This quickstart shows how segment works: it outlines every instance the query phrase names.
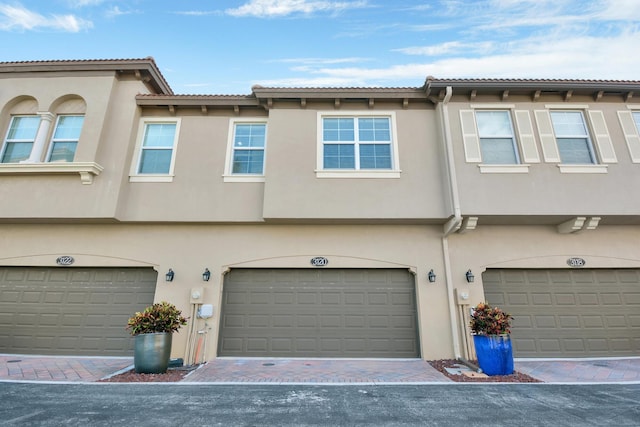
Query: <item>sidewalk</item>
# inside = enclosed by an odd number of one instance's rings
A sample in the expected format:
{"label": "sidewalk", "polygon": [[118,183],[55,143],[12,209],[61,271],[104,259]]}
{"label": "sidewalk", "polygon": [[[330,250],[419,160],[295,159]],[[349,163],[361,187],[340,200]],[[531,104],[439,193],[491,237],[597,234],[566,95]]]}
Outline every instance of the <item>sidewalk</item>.
{"label": "sidewalk", "polygon": [[[354,383],[391,384],[454,383],[421,359],[376,360],[372,359],[261,359],[217,358],[189,373],[181,383],[268,383],[272,384],[297,383],[349,384]],[[0,354],[0,381],[77,382],[93,382],[131,368],[133,363],[133,358],[69,357],[18,355]],[[624,359],[528,360],[515,360],[515,370],[547,383],[640,383],[640,357]]]}

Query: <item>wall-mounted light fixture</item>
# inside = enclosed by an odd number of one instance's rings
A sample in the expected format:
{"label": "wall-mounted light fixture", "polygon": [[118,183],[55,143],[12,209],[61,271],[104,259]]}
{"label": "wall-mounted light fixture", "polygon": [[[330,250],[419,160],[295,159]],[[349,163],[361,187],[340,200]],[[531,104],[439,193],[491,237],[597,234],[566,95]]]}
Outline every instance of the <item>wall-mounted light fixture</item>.
{"label": "wall-mounted light fixture", "polygon": [[475,277],[472,272],[470,268],[466,273],[466,279],[468,283],[473,283],[475,278]]}
{"label": "wall-mounted light fixture", "polygon": [[434,283],[436,279],[436,275],[433,270],[434,269],[431,269],[428,274],[428,278],[429,282]]}
{"label": "wall-mounted light fixture", "polygon": [[205,269],[202,275],[203,281],[209,281],[210,279],[211,274],[208,268],[205,268]]}
{"label": "wall-mounted light fixture", "polygon": [[169,269],[165,276],[166,281],[169,282],[173,281],[175,273],[174,272],[170,267]]}

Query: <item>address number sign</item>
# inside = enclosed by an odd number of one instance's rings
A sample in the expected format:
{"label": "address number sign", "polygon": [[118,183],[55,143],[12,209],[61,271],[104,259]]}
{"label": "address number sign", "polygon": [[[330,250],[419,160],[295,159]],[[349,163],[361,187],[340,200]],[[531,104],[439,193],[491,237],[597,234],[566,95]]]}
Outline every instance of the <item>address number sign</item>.
{"label": "address number sign", "polygon": [[313,257],[315,258],[311,258],[310,262],[312,266],[321,267],[328,265],[328,259],[324,257]]}

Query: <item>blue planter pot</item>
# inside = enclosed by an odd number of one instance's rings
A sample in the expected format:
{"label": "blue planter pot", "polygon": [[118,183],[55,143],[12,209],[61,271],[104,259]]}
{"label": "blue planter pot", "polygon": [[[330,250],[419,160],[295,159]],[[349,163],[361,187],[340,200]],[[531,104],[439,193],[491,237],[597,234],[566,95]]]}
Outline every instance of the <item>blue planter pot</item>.
{"label": "blue planter pot", "polygon": [[513,373],[514,369],[514,365],[511,340],[509,335],[473,335],[474,343],[478,360],[479,366],[485,374],[490,376],[495,375],[509,375]]}

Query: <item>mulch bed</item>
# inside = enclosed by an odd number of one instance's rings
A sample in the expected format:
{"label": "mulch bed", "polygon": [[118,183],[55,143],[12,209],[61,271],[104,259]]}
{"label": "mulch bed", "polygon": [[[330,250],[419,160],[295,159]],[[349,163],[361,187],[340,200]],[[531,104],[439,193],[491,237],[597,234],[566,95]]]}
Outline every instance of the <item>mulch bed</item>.
{"label": "mulch bed", "polygon": [[433,367],[453,381],[458,382],[474,382],[472,383],[481,382],[479,383],[488,382],[502,382],[525,383],[537,383],[543,382],[525,374],[515,371],[510,375],[499,375],[483,377],[468,377],[464,375],[451,374],[444,368],[454,368],[461,365],[464,366],[461,362],[451,359],[444,359],[440,360],[436,360],[428,361]]}
{"label": "mulch bed", "polygon": [[169,368],[166,373],[160,374],[147,374],[137,373],[132,369],[126,372],[104,379],[97,381],[100,382],[124,382],[128,383],[147,382],[179,382],[190,372],[196,368],[186,367],[184,368]]}

